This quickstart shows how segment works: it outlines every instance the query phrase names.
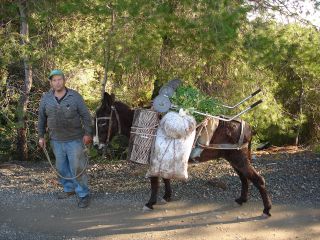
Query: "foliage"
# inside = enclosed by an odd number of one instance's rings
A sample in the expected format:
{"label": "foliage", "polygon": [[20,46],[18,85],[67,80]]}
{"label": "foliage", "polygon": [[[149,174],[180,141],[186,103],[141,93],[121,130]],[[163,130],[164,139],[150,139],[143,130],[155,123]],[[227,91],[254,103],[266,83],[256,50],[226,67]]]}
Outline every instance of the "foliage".
{"label": "foliage", "polygon": [[320,145],[314,145],[313,147],[313,151],[318,154],[320,154]]}
{"label": "foliage", "polygon": [[171,99],[173,104],[179,108],[183,108],[193,115],[198,123],[204,120],[205,116],[197,114],[193,111],[198,111],[202,113],[206,113],[214,116],[218,116],[224,114],[225,114],[225,109],[222,107],[220,102],[216,99],[211,98],[202,93],[198,90],[189,86],[183,87],[185,86],[179,86]]}
{"label": "foliage", "polygon": [[[288,2],[298,3],[298,0],[284,1],[252,1],[220,0],[178,1],[174,0],[154,1],[141,0],[137,1],[113,0],[108,2],[99,0],[72,0],[64,1],[32,0],[28,1],[28,20],[31,44],[21,47],[20,22],[16,1],[0,1],[0,134],[1,154],[14,155],[14,148],[17,127],[16,111],[19,98],[24,90],[23,80],[24,76],[22,58],[29,55],[33,70],[33,84],[27,110],[28,142],[29,150],[33,157],[41,156],[37,147],[36,125],[38,104],[42,93],[49,89],[47,74],[52,68],[60,68],[66,73],[68,87],[78,90],[84,97],[93,114],[100,102],[101,82],[107,76],[106,90],[115,93],[118,100],[124,101],[134,107],[148,105],[159,88],[169,80],[178,77],[183,80],[184,86],[193,86],[185,94],[193,96],[191,103],[181,99],[183,105],[216,115],[225,113],[217,107],[220,100],[231,106],[258,88],[263,88],[263,104],[243,116],[253,127],[256,134],[255,142],[268,141],[277,145],[293,143],[304,144],[320,141],[320,101],[319,97],[320,59],[320,41],[319,30],[299,18],[303,24],[285,24],[274,21],[271,15],[275,12],[296,17],[285,9]],[[247,17],[253,10],[256,16],[255,20],[249,21]],[[237,108],[232,115],[244,109],[251,101]],[[313,4],[318,6],[316,0],[310,0]]]}
{"label": "foliage", "polygon": [[319,32],[309,28],[302,28],[296,25],[279,26],[275,24],[265,24],[257,21],[254,30],[247,35],[245,40],[244,45],[247,50],[247,58],[252,65],[273,74],[272,78],[271,87],[273,102],[281,111],[280,115],[275,114],[271,116],[279,116],[278,120],[273,131],[268,131],[271,133],[277,132],[277,129],[283,129],[292,140],[293,135],[300,138],[305,142],[310,138],[319,139],[319,131],[309,132],[310,126],[315,125],[319,122],[320,118],[319,112],[315,112],[318,101],[314,97],[318,89],[319,78],[320,76]]}

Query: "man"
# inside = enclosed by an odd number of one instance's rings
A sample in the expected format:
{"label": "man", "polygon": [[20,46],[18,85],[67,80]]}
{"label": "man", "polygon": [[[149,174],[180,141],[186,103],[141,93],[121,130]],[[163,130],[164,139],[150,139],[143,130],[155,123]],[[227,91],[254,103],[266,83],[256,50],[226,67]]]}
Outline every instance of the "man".
{"label": "man", "polygon": [[[85,152],[84,145],[89,145],[92,141],[92,123],[91,116],[87,108],[81,95],[77,92],[71,89],[65,87],[66,82],[64,74],[61,70],[52,70],[49,77],[51,87],[50,91],[44,94],[40,102],[38,124],[39,145],[43,148],[47,146],[44,136],[47,128],[49,133],[50,141],[56,160],[56,166],[58,173],[62,176],[59,180],[63,187],[64,191],[58,194],[58,199],[70,197],[76,193],[79,197],[78,206],[82,208],[88,207],[90,198],[88,186],[88,178],[85,171],[81,174],[85,167],[87,159]],[[79,174],[81,175],[75,179],[75,178]]]}

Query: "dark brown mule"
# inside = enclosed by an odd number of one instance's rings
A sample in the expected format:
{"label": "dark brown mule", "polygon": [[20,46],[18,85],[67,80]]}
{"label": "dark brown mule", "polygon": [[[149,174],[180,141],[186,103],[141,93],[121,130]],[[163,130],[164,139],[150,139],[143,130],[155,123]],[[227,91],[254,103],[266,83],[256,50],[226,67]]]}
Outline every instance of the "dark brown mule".
{"label": "dark brown mule", "polygon": [[[95,124],[94,131],[94,145],[98,145],[100,149],[106,147],[111,139],[117,134],[121,134],[129,137],[133,118],[134,111],[130,109],[127,105],[121,102],[115,100],[114,94],[109,95],[108,93],[105,93],[102,102],[100,106],[96,111],[96,115],[94,119]],[[109,125],[111,130],[109,132]]]}
{"label": "dark brown mule", "polygon": [[[244,139],[243,143],[248,143],[245,147],[239,150],[221,150],[207,149],[203,151],[197,160],[202,162],[221,157],[226,159],[231,165],[239,176],[242,184],[241,194],[240,197],[235,200],[240,205],[248,200],[248,192],[249,182],[250,180],[259,191],[264,205],[263,213],[268,216],[271,216],[270,212],[271,206],[271,201],[267,193],[264,178],[251,166],[251,147],[252,133],[249,125],[245,123],[244,132]],[[114,102],[113,97],[106,93],[101,106],[96,113],[97,118],[104,116],[109,116],[111,112],[111,105],[116,107],[121,120],[121,124],[127,124],[120,127],[126,129],[125,135],[129,136],[130,130],[132,123],[133,111],[129,109],[129,107],[119,102]],[[241,133],[241,123],[237,121],[226,122],[220,121],[219,125],[212,138],[210,144],[237,144]],[[151,177],[151,197],[144,207],[148,209],[153,209],[153,205],[156,205],[159,186],[159,177]],[[99,142],[105,142],[107,138],[107,123],[98,121]],[[172,192],[170,183],[170,179],[163,179],[165,186],[165,192],[163,199],[168,202],[171,201]],[[112,137],[117,133],[118,126],[116,126],[116,121],[112,121]]]}

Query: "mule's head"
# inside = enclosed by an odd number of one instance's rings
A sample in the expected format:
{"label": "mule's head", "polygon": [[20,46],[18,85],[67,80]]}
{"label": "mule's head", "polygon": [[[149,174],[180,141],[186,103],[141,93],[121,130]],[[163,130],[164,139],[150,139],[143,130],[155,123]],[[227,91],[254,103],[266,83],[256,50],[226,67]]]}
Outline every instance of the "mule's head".
{"label": "mule's head", "polygon": [[115,98],[114,94],[109,95],[106,91],[105,93],[100,106],[96,111],[95,117],[94,120],[94,135],[93,142],[94,146],[96,146],[100,149],[101,149],[107,146],[107,145],[114,135],[116,135],[118,127],[117,124],[116,117],[114,113],[115,109],[114,102],[115,104]]}

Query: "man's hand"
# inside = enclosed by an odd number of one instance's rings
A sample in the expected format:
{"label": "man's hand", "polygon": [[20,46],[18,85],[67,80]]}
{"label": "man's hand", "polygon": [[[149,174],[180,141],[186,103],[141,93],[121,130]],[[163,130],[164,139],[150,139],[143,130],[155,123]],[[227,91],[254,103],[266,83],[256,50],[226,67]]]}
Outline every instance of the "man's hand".
{"label": "man's hand", "polygon": [[91,142],[92,144],[92,137],[87,135],[86,134],[83,138],[83,143],[86,145],[90,144]]}
{"label": "man's hand", "polygon": [[46,143],[45,138],[39,138],[39,146],[42,148],[46,147]]}

